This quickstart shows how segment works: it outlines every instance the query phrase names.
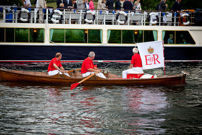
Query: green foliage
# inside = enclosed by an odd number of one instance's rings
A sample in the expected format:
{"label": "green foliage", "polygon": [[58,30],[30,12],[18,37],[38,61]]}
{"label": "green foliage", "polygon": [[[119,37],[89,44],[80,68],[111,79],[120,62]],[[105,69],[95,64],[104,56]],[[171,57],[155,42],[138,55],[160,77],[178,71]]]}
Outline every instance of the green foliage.
{"label": "green foliage", "polygon": [[[202,2],[199,0],[183,0],[181,1],[182,9],[189,9],[202,8]],[[160,3],[161,0],[141,0],[140,2],[142,6],[142,9],[145,10],[156,10],[155,8],[158,3]],[[168,4],[167,11],[170,11],[171,10],[173,5],[175,1],[176,0],[166,0],[166,4]]]}

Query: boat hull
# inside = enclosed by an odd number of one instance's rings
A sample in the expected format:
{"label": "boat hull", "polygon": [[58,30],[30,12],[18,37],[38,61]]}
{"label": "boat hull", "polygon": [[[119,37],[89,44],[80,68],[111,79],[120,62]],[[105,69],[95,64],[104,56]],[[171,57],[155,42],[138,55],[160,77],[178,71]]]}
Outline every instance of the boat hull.
{"label": "boat hull", "polygon": [[[131,85],[129,86],[136,85],[156,85],[183,86],[186,84],[185,80],[186,74],[179,74],[181,75],[176,75],[164,76],[156,78],[138,79],[127,79],[115,78],[111,78],[105,79],[99,78],[95,76],[92,78],[82,83],[82,85],[107,85],[126,85],[124,86]],[[48,76],[47,73],[36,72],[20,71],[12,71],[0,69],[0,77],[1,81],[5,81],[24,82],[40,83],[57,84],[63,84],[70,85],[70,84],[78,82],[84,78],[78,77],[80,78],[72,77],[68,77],[64,75],[62,75]]]}
{"label": "boat hull", "polygon": [[[132,48],[136,45],[132,46],[89,46],[85,45],[80,46],[68,45],[61,46],[63,45],[54,46],[46,45],[48,46],[42,45],[1,45],[0,48],[0,62],[14,62],[19,61],[23,62],[30,61],[28,62],[37,61],[47,61],[51,60],[56,52],[60,52],[64,55],[63,56],[62,60],[67,61],[75,61],[79,60],[81,61],[85,59],[90,51],[94,51],[96,54],[96,60],[106,60],[113,61],[126,60],[130,60],[132,55]],[[183,47],[177,47],[173,46],[166,47],[165,45],[165,60],[168,61],[198,61],[202,60],[202,55],[199,54],[202,52],[202,47],[191,46]]]}

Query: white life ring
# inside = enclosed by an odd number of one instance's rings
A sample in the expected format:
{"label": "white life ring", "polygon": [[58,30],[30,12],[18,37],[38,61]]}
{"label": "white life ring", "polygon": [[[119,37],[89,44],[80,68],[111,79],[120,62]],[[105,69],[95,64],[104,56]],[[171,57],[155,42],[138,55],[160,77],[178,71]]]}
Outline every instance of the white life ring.
{"label": "white life ring", "polygon": [[[30,14],[29,10],[28,10],[24,8],[22,8],[18,15],[18,19],[19,17],[20,21],[25,22],[29,22],[31,14],[30,16]],[[21,16],[22,12],[26,12],[28,14],[28,18],[22,18]]]}
{"label": "white life ring", "polygon": [[[92,23],[95,19],[95,12],[93,12],[89,10],[85,12],[87,13],[84,14],[84,18],[85,22],[90,23]],[[88,20],[86,17],[88,13],[92,14],[93,18],[94,19]]]}
{"label": "white life ring", "polygon": [[153,15],[157,16],[156,13],[152,12],[148,15],[150,15],[150,24],[153,24],[154,25],[158,23],[158,21],[157,20],[153,21],[151,18],[152,14]]}
{"label": "white life ring", "polygon": [[[190,21],[185,22],[184,23],[182,18],[183,25],[189,25],[190,23]],[[182,15],[182,17],[186,17],[184,16],[189,17],[189,14],[186,13]]]}
{"label": "white life ring", "polygon": [[[121,24],[122,24],[126,23],[128,19],[127,15],[128,14],[123,11],[119,11],[116,17],[116,21]],[[125,21],[120,21],[118,17],[119,17],[120,14],[123,14],[125,17]]]}
{"label": "white life ring", "polygon": [[[54,10],[51,15],[50,17],[52,22],[57,23],[61,22],[63,17],[62,14],[62,12],[58,10]],[[60,15],[60,19],[58,20],[53,18],[53,14],[54,14],[57,13]]]}

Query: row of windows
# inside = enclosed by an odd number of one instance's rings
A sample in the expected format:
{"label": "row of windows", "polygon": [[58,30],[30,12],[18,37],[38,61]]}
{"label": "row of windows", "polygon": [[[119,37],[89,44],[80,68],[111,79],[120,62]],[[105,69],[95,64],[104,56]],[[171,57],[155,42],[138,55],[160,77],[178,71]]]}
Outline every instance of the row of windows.
{"label": "row of windows", "polygon": [[164,40],[164,43],[167,44],[195,44],[195,42],[188,31],[163,31],[162,34],[162,40]]}
{"label": "row of windows", "polygon": [[[103,33],[103,31],[98,29],[97,30],[93,29],[50,29],[50,42],[53,43],[102,43]],[[107,42],[113,44],[131,44],[143,42],[153,41],[157,41],[157,31],[155,30],[108,30],[107,33]],[[36,28],[0,28],[0,32],[2,36],[0,36],[0,42],[20,42],[39,43],[44,43],[44,29]],[[165,44],[195,44],[195,42],[188,31],[163,31],[162,34],[162,41],[163,39]]]}
{"label": "row of windows", "polygon": [[50,29],[50,41],[56,43],[102,43],[102,30],[92,30],[88,29],[90,30],[84,29]]}
{"label": "row of windows", "polygon": [[0,32],[2,36],[0,36],[0,42],[27,42],[34,43],[38,42],[39,43],[43,43],[44,41],[44,29],[28,28],[0,28]]}
{"label": "row of windows", "polygon": [[108,43],[116,43],[123,44],[121,43],[130,44],[143,42],[152,41],[157,41],[157,31],[147,30],[108,30],[107,36]]}

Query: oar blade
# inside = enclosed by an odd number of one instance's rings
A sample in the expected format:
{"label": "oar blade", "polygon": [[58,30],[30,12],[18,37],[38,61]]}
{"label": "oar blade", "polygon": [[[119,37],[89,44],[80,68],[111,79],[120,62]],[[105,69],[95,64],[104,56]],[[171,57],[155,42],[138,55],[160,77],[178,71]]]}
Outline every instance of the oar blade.
{"label": "oar blade", "polygon": [[79,84],[80,83],[75,83],[71,85],[71,90],[72,90],[78,86]]}

